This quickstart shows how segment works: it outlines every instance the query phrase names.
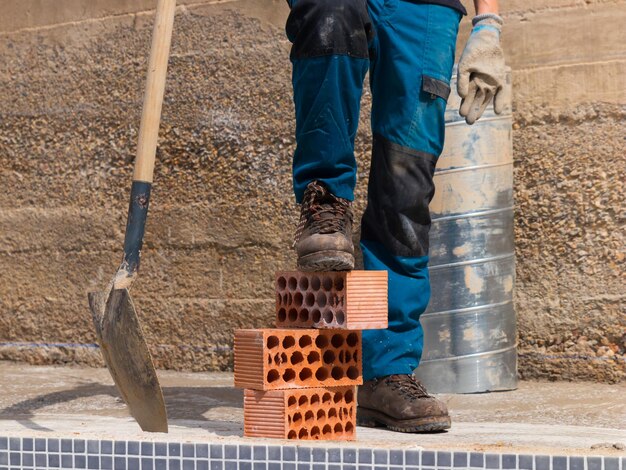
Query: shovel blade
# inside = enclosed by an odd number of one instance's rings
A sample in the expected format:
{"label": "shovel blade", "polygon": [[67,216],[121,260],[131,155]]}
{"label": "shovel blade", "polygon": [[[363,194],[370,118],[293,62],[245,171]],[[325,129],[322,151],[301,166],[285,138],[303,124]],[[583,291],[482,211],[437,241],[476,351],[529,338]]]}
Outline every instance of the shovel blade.
{"label": "shovel blade", "polygon": [[167,432],[168,428],[165,404],[155,368],[141,329],[135,309],[127,289],[113,289],[109,294],[97,292],[89,294],[89,302],[103,356],[112,377],[131,414],[136,420],[143,431],[154,432]]}

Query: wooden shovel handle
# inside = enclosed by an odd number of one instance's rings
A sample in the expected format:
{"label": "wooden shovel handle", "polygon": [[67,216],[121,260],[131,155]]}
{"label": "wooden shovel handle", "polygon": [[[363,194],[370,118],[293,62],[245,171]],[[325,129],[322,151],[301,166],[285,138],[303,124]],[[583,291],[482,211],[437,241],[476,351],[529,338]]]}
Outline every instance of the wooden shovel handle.
{"label": "wooden shovel handle", "polygon": [[115,275],[111,285],[116,289],[129,289],[138,272],[150,197],[162,104],[175,12],[176,0],[158,0],[147,78],[135,165],[124,242],[124,256],[122,262]]}
{"label": "wooden shovel handle", "polygon": [[152,182],[161,113],[169,55],[175,12],[176,0],[158,0],[149,63],[139,135],[133,179],[135,181]]}

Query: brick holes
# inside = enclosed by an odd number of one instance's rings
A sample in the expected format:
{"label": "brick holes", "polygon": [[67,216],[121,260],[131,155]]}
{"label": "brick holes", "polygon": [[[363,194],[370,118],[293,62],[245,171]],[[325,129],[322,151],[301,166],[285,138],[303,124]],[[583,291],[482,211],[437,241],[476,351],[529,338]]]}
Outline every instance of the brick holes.
{"label": "brick holes", "polygon": [[341,351],[339,354],[338,358],[341,363],[345,363],[345,351]]}
{"label": "brick holes", "polygon": [[327,347],[328,345],[328,338],[324,335],[318,335],[315,341],[315,343],[318,348],[323,349]]}
{"label": "brick holes", "polygon": [[299,313],[299,321],[303,323],[307,323],[309,320],[309,312],[306,308],[302,308]]}
{"label": "brick holes", "polygon": [[319,323],[321,319],[321,313],[318,309],[314,309],[311,313],[311,320],[312,320],[314,324]]}
{"label": "brick holes", "polygon": [[329,273],[318,276],[314,274],[302,273],[278,273],[276,280],[277,297],[276,310],[277,314],[276,318],[278,326],[314,327],[319,328],[341,328],[346,326],[346,315],[342,309],[345,302],[345,282],[343,278],[346,273]]}
{"label": "brick holes", "polygon": [[304,361],[304,357],[302,353],[299,351],[297,351],[293,353],[290,359],[291,364],[295,365],[299,364]]}
{"label": "brick holes", "polygon": [[327,380],[329,375],[328,370],[328,369],[324,367],[319,367],[321,368],[318,368],[315,374],[316,379],[320,382],[323,382]]}
{"label": "brick holes", "polygon": [[307,362],[310,364],[313,364],[319,361],[320,360],[320,356],[318,352],[314,351],[312,351],[308,354],[307,358]]}
{"label": "brick holes", "polygon": [[329,324],[332,323],[334,316],[332,310],[328,309],[325,309],[323,315],[324,321]]}
{"label": "brick holes", "polygon": [[285,322],[287,318],[287,313],[285,308],[281,307],[278,312],[277,314],[277,318],[279,322]]}
{"label": "brick holes", "polygon": [[306,383],[312,378],[312,373],[311,369],[307,368],[303,368],[299,373],[299,377],[301,382]]}
{"label": "brick holes", "polygon": [[[236,355],[235,382],[237,386],[267,390],[301,387],[317,387],[321,385],[330,387],[361,384],[361,366],[359,350],[361,339],[360,332],[347,330],[275,329],[267,330],[240,330],[235,339],[236,351],[241,351]],[[259,357],[263,357],[263,368],[248,365],[249,361],[255,362]]]}
{"label": "brick holes", "polygon": [[311,337],[307,335],[302,335],[304,336],[301,336],[298,342],[299,343],[299,347],[303,349],[308,347],[311,346],[312,342],[312,341]]}
{"label": "brick holes", "polygon": [[[366,271],[310,273],[293,271],[276,273],[276,327],[290,327],[357,330],[387,327],[387,273],[383,271]],[[296,309],[299,314],[289,315],[290,309]],[[301,309],[307,309],[309,313],[300,315]]]}
{"label": "brick holes", "polygon": [[333,364],[335,360],[335,353],[331,350],[329,350],[325,352],[323,356],[323,360],[325,364]]}
{"label": "brick holes", "polygon": [[[288,417],[289,429],[287,435],[287,439],[310,439],[314,440],[325,439],[350,440],[354,438],[355,425],[354,420],[354,387],[340,387],[327,390],[319,389],[297,390],[289,390],[283,391],[288,395],[287,402],[288,407],[286,411]],[[307,431],[305,434],[301,433],[303,429]]]}
{"label": "brick holes", "polygon": [[343,336],[339,334],[334,334],[331,339],[331,343],[334,348],[339,348],[343,345],[344,341],[344,340]]}
{"label": "brick holes", "polygon": [[[387,328],[387,273],[383,271],[365,271],[309,273],[290,271],[276,272],[276,326],[281,327],[356,329]],[[291,307],[299,311],[306,308],[311,315],[287,315]]]}
{"label": "brick holes", "polygon": [[287,363],[288,361],[287,355],[283,352],[284,353],[277,353],[273,358],[273,360],[271,354],[269,357],[270,363],[273,362],[278,366],[282,364]]}
{"label": "brick holes", "polygon": [[290,308],[288,314],[288,320],[293,323],[297,321],[298,315],[298,310],[294,308]]}

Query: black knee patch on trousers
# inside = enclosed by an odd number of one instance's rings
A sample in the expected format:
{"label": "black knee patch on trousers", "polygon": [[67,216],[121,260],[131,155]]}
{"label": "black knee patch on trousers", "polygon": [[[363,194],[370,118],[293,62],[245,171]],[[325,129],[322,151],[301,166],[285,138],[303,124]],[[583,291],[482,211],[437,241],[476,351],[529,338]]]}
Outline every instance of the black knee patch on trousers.
{"label": "black knee patch on trousers", "polygon": [[292,59],[330,55],[346,55],[359,58],[368,58],[368,44],[373,36],[373,27],[367,11],[366,0],[296,0],[287,21],[286,28],[287,36],[293,44],[291,52]]}
{"label": "black knee patch on trousers", "polygon": [[433,176],[437,159],[434,155],[410,149],[389,141],[379,136],[375,135],[368,190],[368,205],[362,219],[361,239],[382,243],[395,256],[418,257],[428,255],[428,236],[431,220],[428,206],[434,194]]}

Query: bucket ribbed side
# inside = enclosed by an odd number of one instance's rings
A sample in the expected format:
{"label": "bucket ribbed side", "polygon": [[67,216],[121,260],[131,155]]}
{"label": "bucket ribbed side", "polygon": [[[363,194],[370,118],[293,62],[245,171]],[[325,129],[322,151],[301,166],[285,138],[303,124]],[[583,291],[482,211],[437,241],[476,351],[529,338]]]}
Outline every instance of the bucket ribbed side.
{"label": "bucket ribbed side", "polygon": [[432,392],[467,393],[516,388],[517,374],[516,343],[516,324],[513,300],[515,269],[513,226],[513,186],[512,119],[510,105],[501,116],[495,115],[491,106],[477,123],[469,127],[458,114],[460,101],[454,81],[446,113],[446,144],[437,165],[435,176],[436,193],[431,204],[432,226],[430,236],[430,256],[431,300],[428,308],[421,318],[425,339],[422,360],[415,374]]}

